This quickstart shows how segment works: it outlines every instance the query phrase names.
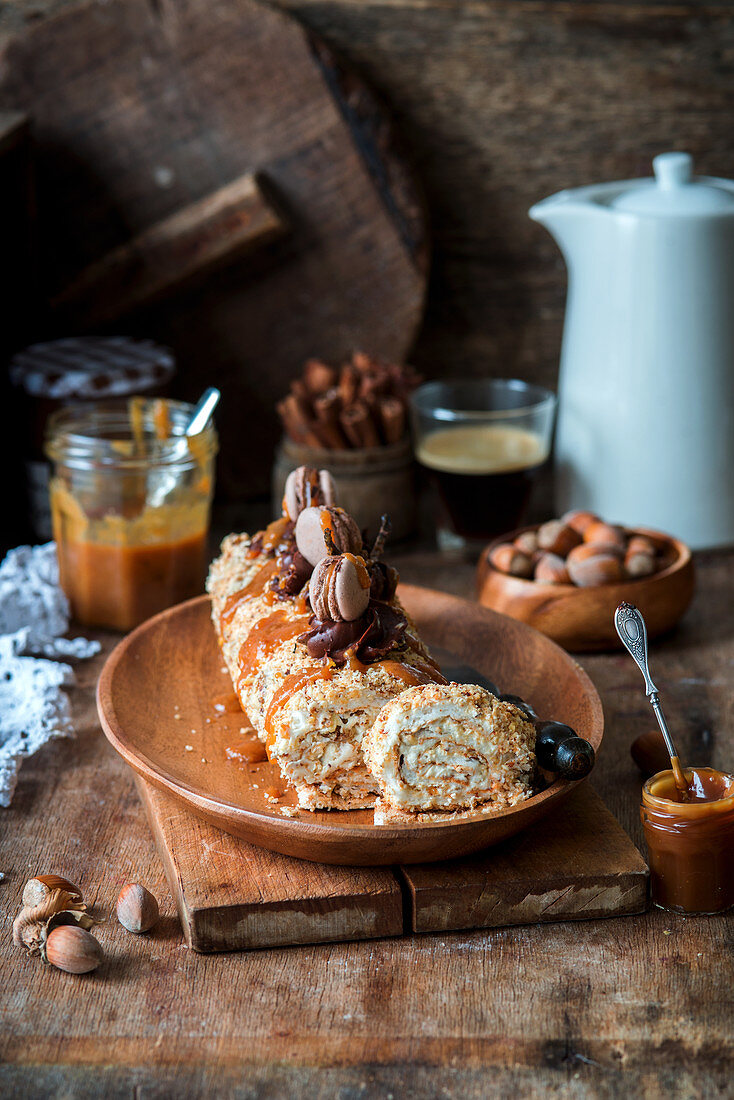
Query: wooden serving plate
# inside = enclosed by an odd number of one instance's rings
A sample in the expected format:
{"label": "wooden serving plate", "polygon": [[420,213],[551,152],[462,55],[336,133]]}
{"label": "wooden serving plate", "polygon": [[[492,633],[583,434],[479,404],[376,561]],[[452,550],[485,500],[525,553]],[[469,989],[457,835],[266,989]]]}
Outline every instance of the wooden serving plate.
{"label": "wooden serving plate", "polygon": [[[300,810],[294,818],[284,816],[280,807],[296,807],[295,794],[290,790],[274,805],[264,795],[267,787],[285,788],[276,763],[241,764],[227,757],[226,748],[243,741],[244,714],[216,716],[212,700],[232,689],[211,624],[209,598],[202,596],[167,610],[138,627],[117,646],[105,664],[98,684],[97,701],[101,724],[114,749],[146,780],[173,796],[211,824],[261,847],[316,862],[352,865],[379,865],[436,861],[468,854],[511,837],[557,807],[578,784],[559,779],[521,805],[489,815],[476,813],[463,820],[408,826],[374,826],[372,811],[312,813]],[[567,722],[598,751],[603,735],[602,705],[592,683],[576,662],[544,636],[511,619],[452,596],[419,587],[401,586],[400,595],[429,647],[450,653],[450,663],[467,664],[531,703],[539,715]]]}
{"label": "wooden serving plate", "polygon": [[497,544],[513,541],[519,534],[536,528],[526,526],[492,541],[482,553],[478,565],[478,598],[482,604],[532,627],[572,652],[622,648],[614,627],[613,613],[622,601],[636,605],[645,617],[649,637],[655,637],[672,628],[682,616],[690,603],[694,588],[694,568],[691,552],[686,543],[660,532],[635,528],[635,533],[646,536],[664,553],[665,567],[653,576],[623,583],[584,588],[568,584],[550,585],[507,575],[496,569],[488,559]]}

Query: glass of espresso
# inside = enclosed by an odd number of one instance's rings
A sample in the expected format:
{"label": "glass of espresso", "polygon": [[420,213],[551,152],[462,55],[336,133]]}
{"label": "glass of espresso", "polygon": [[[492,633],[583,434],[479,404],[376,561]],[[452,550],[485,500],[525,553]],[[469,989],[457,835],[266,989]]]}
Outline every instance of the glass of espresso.
{"label": "glass of espresso", "polygon": [[438,545],[442,550],[477,551],[490,539],[519,525],[526,511],[533,484],[549,456],[556,408],[556,395],[541,387],[518,380],[481,379],[450,382],[431,382],[420,387],[411,397],[411,415],[416,456],[434,483],[440,504],[437,526]]}

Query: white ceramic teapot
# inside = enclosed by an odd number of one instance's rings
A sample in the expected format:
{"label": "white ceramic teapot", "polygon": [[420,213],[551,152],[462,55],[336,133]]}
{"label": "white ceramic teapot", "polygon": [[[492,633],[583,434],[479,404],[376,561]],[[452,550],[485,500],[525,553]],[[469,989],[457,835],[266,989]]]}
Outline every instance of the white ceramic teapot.
{"label": "white ceramic teapot", "polygon": [[570,508],[591,509],[610,521],[658,528],[681,537],[695,548],[734,543],[734,182],[692,175],[692,158],[684,153],[664,153],[653,160],[655,178],[594,185],[558,193],[534,205],[529,215],[552,232],[566,260],[569,282],[561,361],[556,452],[557,505],[562,512]]}

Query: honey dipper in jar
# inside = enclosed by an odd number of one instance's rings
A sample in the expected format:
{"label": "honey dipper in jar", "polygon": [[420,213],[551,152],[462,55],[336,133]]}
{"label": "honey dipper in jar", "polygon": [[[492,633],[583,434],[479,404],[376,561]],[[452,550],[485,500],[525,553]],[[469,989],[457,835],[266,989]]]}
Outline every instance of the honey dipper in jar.
{"label": "honey dipper in jar", "polygon": [[615,625],[620,638],[643,673],[647,693],[657,717],[662,735],[671,758],[671,767],[652,776],[643,786],[641,814],[649,856],[653,902],[663,908],[688,913],[717,913],[734,905],[734,776],[708,767],[682,767],[660,706],[657,689],[649,676],[646,627],[641,614],[634,606],[624,603],[616,609]]}

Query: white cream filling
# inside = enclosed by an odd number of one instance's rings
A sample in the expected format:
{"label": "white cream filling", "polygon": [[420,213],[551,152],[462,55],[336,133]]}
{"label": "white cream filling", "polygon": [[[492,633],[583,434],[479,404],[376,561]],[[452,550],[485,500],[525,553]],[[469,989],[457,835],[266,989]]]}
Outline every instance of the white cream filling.
{"label": "white cream filling", "polygon": [[461,808],[489,798],[496,783],[507,782],[513,772],[514,753],[503,753],[496,743],[492,725],[466,713],[466,708],[447,702],[414,712],[406,724],[405,716],[398,713],[390,717],[384,729],[382,773],[386,794],[392,804],[401,808]]}

